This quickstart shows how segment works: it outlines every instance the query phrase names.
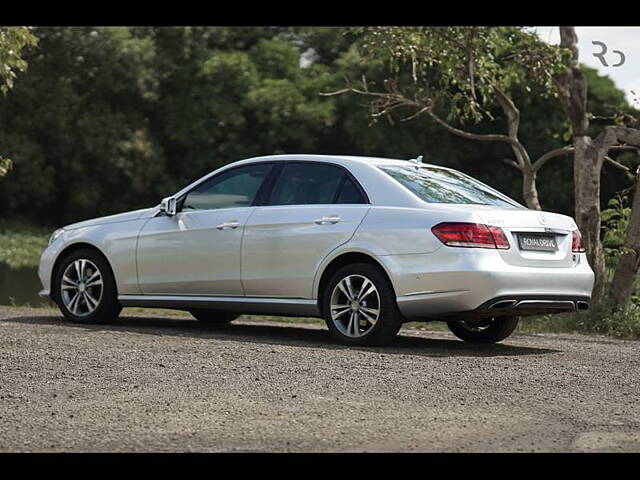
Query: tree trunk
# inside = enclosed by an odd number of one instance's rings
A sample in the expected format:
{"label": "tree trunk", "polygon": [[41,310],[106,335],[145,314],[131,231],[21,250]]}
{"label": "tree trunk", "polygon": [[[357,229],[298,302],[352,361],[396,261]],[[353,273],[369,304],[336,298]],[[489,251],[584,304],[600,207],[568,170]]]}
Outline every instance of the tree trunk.
{"label": "tree trunk", "polygon": [[532,168],[525,168],[522,172],[522,181],[523,197],[528,208],[537,210],[541,210],[541,206],[539,201],[538,194],[536,186],[536,176],[537,172]]}
{"label": "tree trunk", "polygon": [[574,172],[575,218],[582,235],[589,263],[595,274],[595,281],[591,299],[595,305],[600,304],[604,297],[606,274],[604,251],[600,235],[601,228],[600,189],[600,175],[604,155],[597,149],[593,147],[591,138],[586,136],[574,137],[576,151],[574,159]]}
{"label": "tree trunk", "polygon": [[592,145],[592,140],[588,133],[589,123],[587,113],[587,81],[580,69],[578,58],[577,36],[574,27],[560,27],[561,47],[568,49],[572,52],[567,71],[555,77],[560,101],[571,124],[574,148],[574,201],[576,222],[582,234],[589,262],[595,274],[595,282],[592,294],[592,304],[597,305],[601,304],[604,296],[605,276],[605,266],[603,246],[600,237],[600,178],[603,159],[606,154]]}
{"label": "tree trunk", "polygon": [[633,285],[634,278],[640,265],[640,182],[636,180],[636,184],[631,215],[627,229],[623,250],[618,262],[613,279],[611,292],[613,304],[616,308],[620,308],[624,306],[630,297]]}
{"label": "tree trunk", "polygon": [[508,135],[513,152],[516,158],[516,164],[522,175],[522,186],[523,198],[528,208],[537,210],[541,210],[536,184],[536,170],[533,166],[529,154],[518,138],[518,134],[520,123],[520,112],[511,98],[509,98],[499,87],[494,87],[496,98],[501,106],[507,120]]}

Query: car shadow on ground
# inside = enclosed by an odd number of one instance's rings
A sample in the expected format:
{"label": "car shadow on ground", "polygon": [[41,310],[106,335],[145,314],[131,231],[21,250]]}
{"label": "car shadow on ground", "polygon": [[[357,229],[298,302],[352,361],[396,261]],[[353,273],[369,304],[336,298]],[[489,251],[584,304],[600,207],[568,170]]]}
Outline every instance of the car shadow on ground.
{"label": "car shadow on ground", "polygon": [[418,334],[409,330],[402,330],[392,345],[385,347],[353,347],[341,345],[331,338],[327,329],[313,325],[305,326],[274,322],[264,323],[240,319],[233,323],[220,325],[206,324],[187,318],[132,316],[122,316],[112,324],[102,325],[72,323],[59,316],[23,316],[3,319],[2,322],[10,322],[70,327],[93,331],[107,332],[111,331],[163,336],[175,336],[217,340],[328,349],[341,349],[376,352],[386,354],[417,355],[436,357],[463,356],[472,357],[513,356],[548,354],[561,352],[553,349],[510,345],[508,339],[504,343],[485,345],[469,344],[457,339],[429,338],[430,334],[441,334],[434,332],[422,331]]}

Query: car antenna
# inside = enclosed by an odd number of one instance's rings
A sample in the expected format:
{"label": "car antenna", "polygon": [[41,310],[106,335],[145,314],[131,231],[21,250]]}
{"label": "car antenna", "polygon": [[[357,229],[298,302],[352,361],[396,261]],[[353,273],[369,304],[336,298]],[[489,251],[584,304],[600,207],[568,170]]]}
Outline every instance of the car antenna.
{"label": "car antenna", "polygon": [[424,156],[420,155],[416,158],[413,158],[409,160],[410,162],[415,164],[416,168],[419,168],[419,164],[423,163],[422,162],[423,157]]}

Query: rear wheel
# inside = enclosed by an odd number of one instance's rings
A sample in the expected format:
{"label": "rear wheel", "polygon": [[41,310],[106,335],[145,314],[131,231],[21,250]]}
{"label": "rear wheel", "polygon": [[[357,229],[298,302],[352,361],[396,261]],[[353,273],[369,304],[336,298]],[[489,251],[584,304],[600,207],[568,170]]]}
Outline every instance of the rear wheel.
{"label": "rear wheel", "polygon": [[519,322],[519,317],[515,316],[502,316],[473,320],[449,320],[447,324],[452,333],[462,340],[472,343],[495,343],[503,340],[513,333]]}
{"label": "rear wheel", "polygon": [[329,281],[323,293],[322,312],[332,336],[340,342],[349,345],[385,345],[392,342],[400,328],[403,319],[397,307],[395,295],[392,285],[384,273],[377,267],[364,263],[359,263],[346,266],[337,271]]}
{"label": "rear wheel", "polygon": [[191,315],[198,320],[204,323],[215,324],[225,324],[230,322],[238,318],[241,315],[239,314],[228,312],[222,312],[213,310],[201,309],[190,310]]}
{"label": "rear wheel", "polygon": [[96,251],[91,249],[82,249],[71,253],[65,258],[57,269],[53,283],[53,297],[65,317],[74,322],[81,323],[106,323],[116,319],[122,309],[117,299],[117,292],[114,278],[110,267],[104,257]]}

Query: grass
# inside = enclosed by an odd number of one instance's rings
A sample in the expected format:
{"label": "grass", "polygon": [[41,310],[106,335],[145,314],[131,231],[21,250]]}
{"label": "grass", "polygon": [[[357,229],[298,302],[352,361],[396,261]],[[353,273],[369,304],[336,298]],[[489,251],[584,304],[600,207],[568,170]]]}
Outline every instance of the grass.
{"label": "grass", "polygon": [[592,309],[586,312],[534,317],[521,323],[522,328],[517,331],[531,333],[577,333],[591,335],[604,335],[615,338],[640,340],[640,306],[631,301],[623,310],[614,310],[607,306]]}
{"label": "grass", "polygon": [[4,263],[13,268],[38,267],[40,256],[42,252],[47,246],[49,237],[52,232],[46,229],[31,226],[20,223],[10,222],[0,222],[0,263]]}

